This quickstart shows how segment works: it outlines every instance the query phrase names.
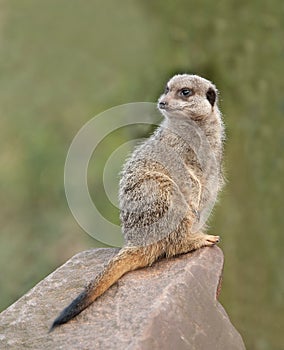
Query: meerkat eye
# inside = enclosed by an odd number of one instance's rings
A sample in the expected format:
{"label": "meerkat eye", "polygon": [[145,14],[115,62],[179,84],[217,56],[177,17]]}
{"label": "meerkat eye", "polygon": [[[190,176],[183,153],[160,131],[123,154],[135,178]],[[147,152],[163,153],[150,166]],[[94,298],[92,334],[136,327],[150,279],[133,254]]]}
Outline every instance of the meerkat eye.
{"label": "meerkat eye", "polygon": [[186,97],[193,95],[193,90],[188,88],[182,88],[180,92],[181,96]]}
{"label": "meerkat eye", "polygon": [[164,94],[167,94],[169,92],[169,88],[170,87],[166,86],[164,92]]}

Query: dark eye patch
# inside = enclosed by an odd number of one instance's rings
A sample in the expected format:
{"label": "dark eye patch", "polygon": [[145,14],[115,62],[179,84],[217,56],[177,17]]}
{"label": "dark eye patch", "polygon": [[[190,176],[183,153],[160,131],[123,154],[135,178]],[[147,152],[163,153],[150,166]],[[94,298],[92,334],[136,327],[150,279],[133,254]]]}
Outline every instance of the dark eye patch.
{"label": "dark eye patch", "polygon": [[166,86],[164,92],[164,94],[167,94],[169,92],[169,88],[170,87]]}
{"label": "dark eye patch", "polygon": [[192,89],[188,88],[184,88],[180,90],[180,95],[184,97],[186,97],[190,96],[194,94],[194,91]]}

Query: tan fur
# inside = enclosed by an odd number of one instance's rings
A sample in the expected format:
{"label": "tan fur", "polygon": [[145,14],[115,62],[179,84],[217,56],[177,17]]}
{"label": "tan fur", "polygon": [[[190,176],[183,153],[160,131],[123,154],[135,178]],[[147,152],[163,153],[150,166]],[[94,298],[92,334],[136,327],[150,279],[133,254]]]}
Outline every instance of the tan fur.
{"label": "tan fur", "polygon": [[[175,75],[168,83],[165,93],[159,98],[159,108],[165,117],[161,125],[149,139],[135,150],[123,169],[120,183],[119,198],[122,229],[125,239],[125,245],[118,254],[109,262],[105,268],[67,308],[60,315],[54,322],[52,329],[61,324],[66,322],[82,311],[121,277],[125,273],[132,270],[150,265],[161,257],[170,257],[197,249],[206,246],[211,246],[219,242],[219,237],[205,234],[206,226],[202,221],[202,217],[220,189],[224,184],[221,167],[223,149],[224,129],[217,103],[218,98],[216,88],[210,81],[194,75]],[[190,95],[184,97],[185,89],[190,89]]]}

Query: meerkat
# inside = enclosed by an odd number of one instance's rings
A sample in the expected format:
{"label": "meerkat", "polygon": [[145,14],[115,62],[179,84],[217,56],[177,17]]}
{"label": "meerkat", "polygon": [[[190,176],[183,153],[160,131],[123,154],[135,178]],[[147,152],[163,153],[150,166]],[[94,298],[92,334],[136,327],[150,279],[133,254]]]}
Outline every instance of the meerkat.
{"label": "meerkat", "polygon": [[164,92],[158,100],[158,108],[164,117],[163,121],[150,138],[136,148],[124,166],[120,182],[119,197],[120,216],[125,243],[117,255],[110,260],[100,274],[96,276],[94,280],[88,284],[84,291],[65,308],[52,324],[51,330],[58,326],[67,322],[90,305],[122,276],[129,271],[149,266],[162,257],[171,257],[207,246],[212,246],[219,242],[219,236],[206,234],[206,220],[210,209],[214,204],[217,194],[223,186],[222,163],[224,128],[218,105],[218,93],[216,87],[209,81],[196,75],[180,74],[171,78],[167,84]]}

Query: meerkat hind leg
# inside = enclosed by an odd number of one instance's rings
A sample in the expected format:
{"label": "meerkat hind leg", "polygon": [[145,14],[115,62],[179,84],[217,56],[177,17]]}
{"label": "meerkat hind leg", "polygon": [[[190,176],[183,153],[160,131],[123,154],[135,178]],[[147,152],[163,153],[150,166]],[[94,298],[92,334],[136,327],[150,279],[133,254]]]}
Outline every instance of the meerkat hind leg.
{"label": "meerkat hind leg", "polygon": [[219,236],[204,234],[205,238],[205,239],[207,243],[206,245],[211,246],[216,244],[220,242],[220,236]]}
{"label": "meerkat hind leg", "polygon": [[190,246],[194,246],[195,248],[193,249],[197,249],[206,246],[212,246],[216,244],[220,241],[220,237],[218,236],[205,234],[203,233],[198,233],[194,234],[190,234],[186,237],[185,242],[186,243]]}
{"label": "meerkat hind leg", "polygon": [[218,236],[210,235],[202,233],[198,233],[194,234],[189,234],[181,238],[181,240],[174,245],[169,247],[167,252],[167,256],[170,257],[180,254],[188,253],[189,252],[207,246],[212,246],[216,244],[220,241],[220,237]]}

